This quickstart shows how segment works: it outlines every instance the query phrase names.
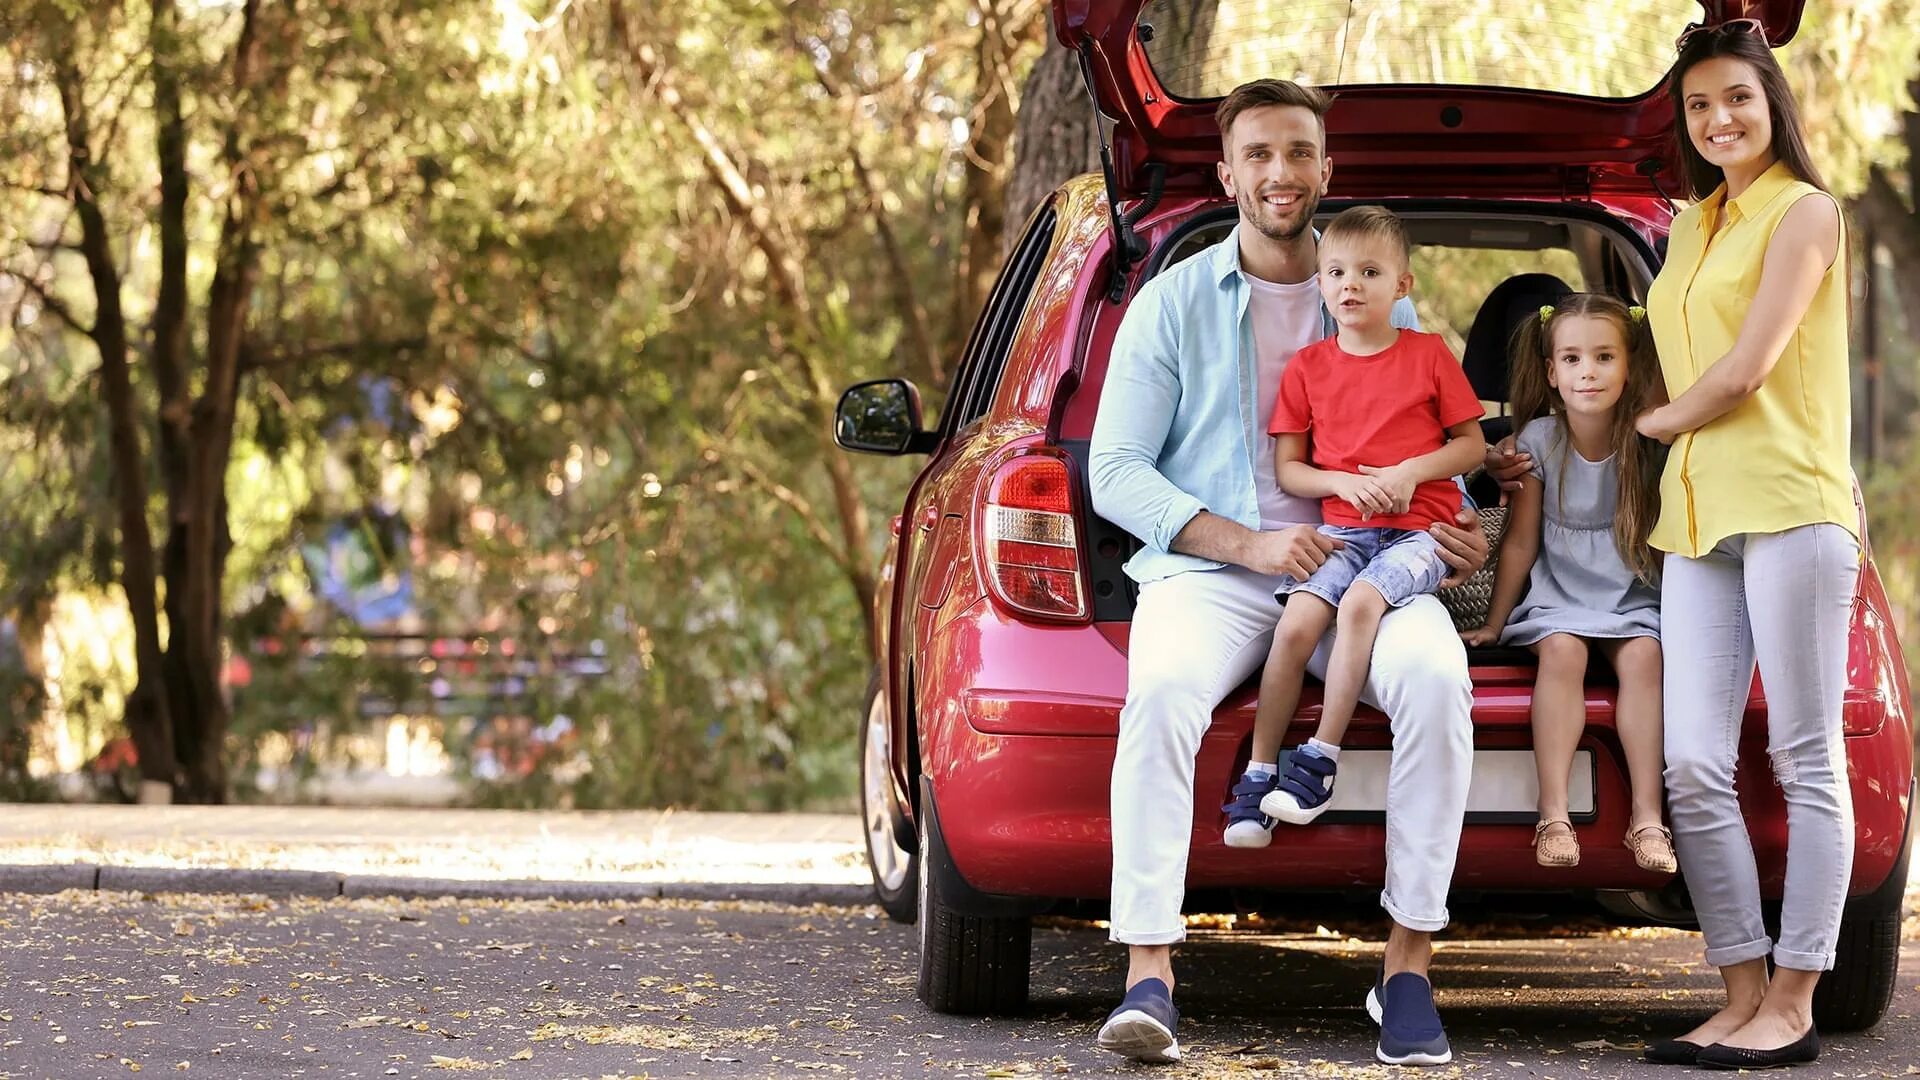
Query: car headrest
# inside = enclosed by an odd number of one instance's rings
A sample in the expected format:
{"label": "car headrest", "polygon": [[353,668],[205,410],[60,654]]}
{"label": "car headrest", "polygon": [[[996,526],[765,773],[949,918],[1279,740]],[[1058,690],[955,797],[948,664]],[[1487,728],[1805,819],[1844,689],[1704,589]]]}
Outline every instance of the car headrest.
{"label": "car headrest", "polygon": [[1510,277],[1492,289],[1483,302],[1465,340],[1462,366],[1479,398],[1488,401],[1507,401],[1509,389],[1508,354],[1513,335],[1523,318],[1537,318],[1541,306],[1556,304],[1574,291],[1555,275],[1544,273],[1526,273]]}

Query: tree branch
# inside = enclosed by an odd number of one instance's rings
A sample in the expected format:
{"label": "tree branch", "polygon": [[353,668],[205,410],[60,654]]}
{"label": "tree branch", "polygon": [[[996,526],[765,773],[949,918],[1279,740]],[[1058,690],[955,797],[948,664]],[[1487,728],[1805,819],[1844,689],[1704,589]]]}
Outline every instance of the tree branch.
{"label": "tree branch", "polygon": [[626,22],[623,5],[616,0],[609,8],[616,38],[626,49],[643,84],[689,134],[700,149],[703,168],[719,188],[733,213],[744,222],[768,260],[776,290],[803,319],[811,322],[812,310],[801,262],[794,250],[799,246],[777,235],[772,214],[754,194],[751,185],[718,139],[680,95],[652,47],[631,39]]}
{"label": "tree branch", "polygon": [[[809,533],[839,568],[845,573],[853,569],[847,553],[841,548],[833,533],[805,498],[772,478],[751,462],[740,459],[733,462],[734,466],[752,483],[794,513]],[[718,449],[709,444],[710,449]]]}
{"label": "tree branch", "polygon": [[339,342],[291,350],[259,351],[250,349],[245,357],[243,372],[269,372],[291,365],[329,357],[350,356],[367,352],[396,352],[417,351],[426,347],[429,341],[424,335],[409,338]]}
{"label": "tree branch", "polygon": [[67,305],[56,297],[37,281],[29,276],[9,273],[8,276],[20,282],[24,289],[34,294],[41,307],[53,314],[69,328],[90,338],[94,338],[95,328],[85,324],[78,319]]}
{"label": "tree branch", "polygon": [[[939,352],[934,342],[924,305],[920,303],[886,204],[884,183],[870,170],[855,138],[850,136],[846,149],[865,197],[864,204],[892,276],[894,301],[917,354],[923,358],[929,385],[942,385],[945,380]],[[802,39],[797,26],[789,23],[790,38],[799,52],[812,57],[816,79],[827,94],[841,109],[851,128],[854,113],[844,89]]]}
{"label": "tree branch", "polygon": [[65,199],[69,197],[70,193],[67,189],[21,182],[0,178],[0,188],[54,198]]}

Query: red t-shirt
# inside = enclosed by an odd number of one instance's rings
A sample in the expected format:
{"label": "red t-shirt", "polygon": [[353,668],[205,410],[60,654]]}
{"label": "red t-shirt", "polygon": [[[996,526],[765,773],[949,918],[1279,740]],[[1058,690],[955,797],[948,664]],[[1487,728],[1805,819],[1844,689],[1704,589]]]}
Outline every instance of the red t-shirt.
{"label": "red t-shirt", "polygon": [[[1373,356],[1356,356],[1341,349],[1335,335],[1295,352],[1285,367],[1269,424],[1269,434],[1304,433],[1309,435],[1308,462],[1322,470],[1358,474],[1360,464],[1385,468],[1439,449],[1447,441],[1446,428],[1484,415],[1482,407],[1461,366],[1439,335],[1403,329],[1394,344]],[[1461,505],[1459,486],[1449,479],[1424,482],[1415,489],[1408,514],[1378,515],[1363,521],[1358,510],[1342,498],[1323,498],[1321,511],[1328,525],[1424,530],[1433,522],[1451,522]]]}

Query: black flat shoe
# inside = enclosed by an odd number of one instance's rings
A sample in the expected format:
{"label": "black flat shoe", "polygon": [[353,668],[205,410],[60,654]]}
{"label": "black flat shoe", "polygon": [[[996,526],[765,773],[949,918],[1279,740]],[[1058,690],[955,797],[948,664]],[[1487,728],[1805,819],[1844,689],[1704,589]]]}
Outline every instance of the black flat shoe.
{"label": "black flat shoe", "polygon": [[1820,1044],[1816,1029],[1810,1027],[1806,1033],[1792,1043],[1773,1049],[1739,1048],[1716,1043],[1699,1051],[1696,1062],[1699,1066],[1718,1069],[1767,1069],[1813,1062],[1819,1057]]}
{"label": "black flat shoe", "polygon": [[1671,1039],[1649,1044],[1643,1051],[1644,1060],[1650,1063],[1658,1064],[1691,1066],[1696,1064],[1700,1052],[1704,1049],[1702,1045],[1679,1039]]}

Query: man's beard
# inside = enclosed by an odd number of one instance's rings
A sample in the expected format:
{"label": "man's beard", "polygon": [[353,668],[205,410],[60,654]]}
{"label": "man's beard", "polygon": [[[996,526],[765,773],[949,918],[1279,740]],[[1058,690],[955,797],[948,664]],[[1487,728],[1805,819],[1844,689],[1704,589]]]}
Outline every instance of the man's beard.
{"label": "man's beard", "polygon": [[1298,216],[1291,226],[1270,223],[1265,215],[1269,210],[1259,194],[1247,192],[1244,189],[1238,201],[1241,219],[1250,224],[1265,237],[1276,242],[1290,242],[1299,238],[1311,225],[1318,203],[1318,195],[1312,192],[1302,192],[1299,200],[1292,209]]}

